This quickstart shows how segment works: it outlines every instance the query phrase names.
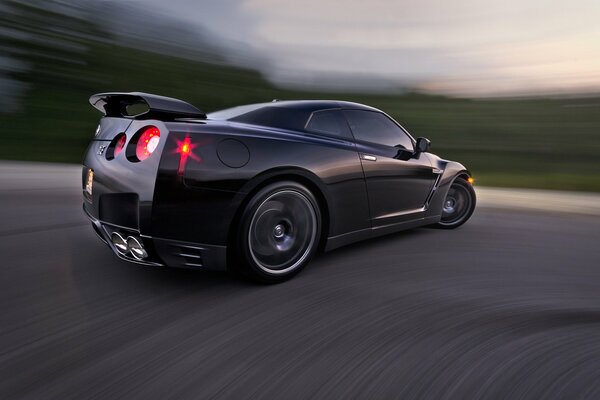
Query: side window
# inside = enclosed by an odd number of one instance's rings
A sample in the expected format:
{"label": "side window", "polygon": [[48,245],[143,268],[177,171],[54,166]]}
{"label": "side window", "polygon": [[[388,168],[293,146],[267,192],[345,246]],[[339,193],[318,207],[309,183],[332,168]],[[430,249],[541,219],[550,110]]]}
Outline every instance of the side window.
{"label": "side window", "polygon": [[351,137],[346,121],[341,113],[341,110],[325,110],[313,112],[306,126],[305,130],[312,132],[322,133],[342,137],[346,139],[352,138]]}
{"label": "side window", "polygon": [[370,142],[385,145],[392,147],[400,146],[411,151],[414,149],[413,144],[410,138],[400,127],[384,114],[375,111],[357,110],[345,110],[344,112],[354,136],[358,140]]}

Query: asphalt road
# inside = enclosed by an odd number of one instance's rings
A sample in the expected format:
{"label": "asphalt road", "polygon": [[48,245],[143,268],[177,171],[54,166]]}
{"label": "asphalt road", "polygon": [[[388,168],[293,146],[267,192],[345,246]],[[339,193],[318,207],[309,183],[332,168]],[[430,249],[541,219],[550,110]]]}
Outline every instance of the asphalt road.
{"label": "asphalt road", "polygon": [[127,399],[210,398],[319,399],[354,398],[509,399],[600,398],[600,217],[560,213],[479,208],[470,222],[456,231],[418,229],[343,248],[319,257],[297,278],[276,286],[262,286],[234,280],[224,274],[141,267],[120,261],[98,240],[82,214],[78,176],[75,170],[74,183],[49,166],[31,167],[29,174],[20,174],[19,167],[3,169],[0,190],[0,399],[81,399],[86,398]]}

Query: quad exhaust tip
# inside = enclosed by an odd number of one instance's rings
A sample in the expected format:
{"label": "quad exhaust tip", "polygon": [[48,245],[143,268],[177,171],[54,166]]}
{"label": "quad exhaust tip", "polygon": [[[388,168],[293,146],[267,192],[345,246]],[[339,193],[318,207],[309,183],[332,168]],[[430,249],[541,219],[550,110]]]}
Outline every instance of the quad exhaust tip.
{"label": "quad exhaust tip", "polygon": [[111,240],[113,244],[117,250],[120,254],[124,255],[128,253],[128,247],[127,242],[123,236],[117,232],[113,232],[111,235]]}
{"label": "quad exhaust tip", "polygon": [[127,255],[129,252],[136,260],[142,260],[148,257],[148,255],[144,248],[143,244],[137,237],[130,236],[125,239],[121,234],[117,232],[113,232],[111,235],[111,240],[118,253],[122,255]]}
{"label": "quad exhaust tip", "polygon": [[141,260],[145,259],[148,255],[144,248],[142,243],[136,238],[130,235],[127,239],[127,246],[133,257],[137,259],[137,260]]}

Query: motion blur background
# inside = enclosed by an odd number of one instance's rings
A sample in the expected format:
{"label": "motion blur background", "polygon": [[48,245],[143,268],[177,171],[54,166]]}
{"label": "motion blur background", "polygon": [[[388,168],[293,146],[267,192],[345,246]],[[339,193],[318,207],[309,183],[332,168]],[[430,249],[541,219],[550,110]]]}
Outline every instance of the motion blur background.
{"label": "motion blur background", "polygon": [[361,1],[308,0],[293,2],[270,0],[240,0],[214,1],[176,0],[117,1],[1,0],[0,5],[0,159],[79,163],[100,116],[86,101],[91,94],[104,91],[142,91],[180,98],[208,112],[237,104],[284,99],[331,98],[362,102],[386,110],[414,135],[430,137],[436,154],[466,163],[481,185],[600,191],[600,24],[600,3],[595,0],[557,1],[540,0],[491,2],[456,0],[395,1],[389,0]]}
{"label": "motion blur background", "polygon": [[[514,187],[600,192],[600,0],[297,0],[147,0],[143,1],[57,0],[0,0],[0,399],[148,399],[153,398],[354,399],[600,399],[600,194],[518,189]],[[477,180],[478,207],[470,221],[458,230],[420,229],[363,242],[318,256],[298,277],[279,285],[259,286],[203,271],[139,267],[116,258],[96,237],[81,209],[81,160],[101,115],[88,104],[90,94],[107,91],[143,91],[184,99],[207,112],[239,104],[284,99],[330,98],[363,102],[387,111],[414,135],[431,138],[433,153],[465,163]],[[4,160],[49,161],[53,164]]]}

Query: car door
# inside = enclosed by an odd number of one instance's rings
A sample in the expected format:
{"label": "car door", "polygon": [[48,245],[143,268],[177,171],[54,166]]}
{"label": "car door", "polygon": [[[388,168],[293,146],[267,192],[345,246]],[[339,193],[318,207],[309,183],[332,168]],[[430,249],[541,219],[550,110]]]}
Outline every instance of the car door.
{"label": "car door", "polygon": [[414,141],[398,124],[385,114],[377,111],[363,110],[344,110],[344,114],[354,136],[364,172],[367,188],[372,227],[380,227],[412,220],[422,218],[427,200],[432,190],[438,171],[433,168],[426,154],[414,155]]}
{"label": "car door", "polygon": [[305,126],[305,136],[319,138],[320,149],[310,154],[310,158],[314,158],[316,166],[310,169],[317,174],[328,187],[330,205],[332,210],[330,231],[331,235],[341,235],[353,232],[367,231],[371,228],[369,203],[364,175],[354,140],[341,109],[337,108],[313,111]]}

